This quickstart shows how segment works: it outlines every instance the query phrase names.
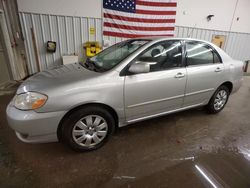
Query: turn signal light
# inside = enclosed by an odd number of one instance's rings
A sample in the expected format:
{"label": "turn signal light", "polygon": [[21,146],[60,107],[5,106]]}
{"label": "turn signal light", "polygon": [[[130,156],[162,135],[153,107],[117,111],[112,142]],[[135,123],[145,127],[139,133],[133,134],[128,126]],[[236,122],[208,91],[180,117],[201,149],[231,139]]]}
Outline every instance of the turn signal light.
{"label": "turn signal light", "polygon": [[32,104],[32,109],[36,109],[39,108],[45,104],[46,100],[47,99],[39,99]]}

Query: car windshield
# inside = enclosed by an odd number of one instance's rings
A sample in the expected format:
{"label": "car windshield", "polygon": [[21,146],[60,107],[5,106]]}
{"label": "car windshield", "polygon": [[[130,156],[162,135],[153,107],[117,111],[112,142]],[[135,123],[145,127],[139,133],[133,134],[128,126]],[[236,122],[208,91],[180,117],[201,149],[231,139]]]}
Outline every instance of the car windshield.
{"label": "car windshield", "polygon": [[111,69],[117,65],[131,54],[144,45],[150,41],[148,40],[141,39],[138,39],[134,40],[129,40],[118,43],[106,49],[99,53],[95,56],[91,58],[88,58],[84,64],[85,67],[91,70],[93,70],[99,72],[103,72],[107,71]]}

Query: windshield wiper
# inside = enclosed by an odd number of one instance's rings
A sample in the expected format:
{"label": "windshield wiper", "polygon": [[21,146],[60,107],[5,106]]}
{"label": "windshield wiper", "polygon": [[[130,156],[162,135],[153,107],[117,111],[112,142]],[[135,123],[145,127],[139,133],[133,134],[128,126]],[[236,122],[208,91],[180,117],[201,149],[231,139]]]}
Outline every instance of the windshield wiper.
{"label": "windshield wiper", "polygon": [[80,65],[85,68],[89,70],[90,70],[89,67],[90,66],[83,62],[80,62]]}
{"label": "windshield wiper", "polygon": [[92,65],[94,66],[97,71],[98,69],[98,73],[99,72],[105,71],[105,69],[97,64],[95,61],[91,61]]}
{"label": "windshield wiper", "polygon": [[85,63],[83,62],[81,62],[81,65],[85,68],[91,71],[93,71],[98,72],[95,66],[92,61],[88,60],[90,59],[88,57]]}
{"label": "windshield wiper", "polygon": [[106,69],[102,67],[99,66],[96,62],[91,60],[88,58],[87,59],[85,63],[81,62],[83,63],[81,63],[83,67],[87,68],[89,70],[97,72],[102,72],[106,71]]}
{"label": "windshield wiper", "polygon": [[96,72],[103,72],[107,71],[107,70],[99,65],[98,64],[96,61],[93,61],[89,59],[89,60],[85,62],[88,62],[88,65],[91,65]]}

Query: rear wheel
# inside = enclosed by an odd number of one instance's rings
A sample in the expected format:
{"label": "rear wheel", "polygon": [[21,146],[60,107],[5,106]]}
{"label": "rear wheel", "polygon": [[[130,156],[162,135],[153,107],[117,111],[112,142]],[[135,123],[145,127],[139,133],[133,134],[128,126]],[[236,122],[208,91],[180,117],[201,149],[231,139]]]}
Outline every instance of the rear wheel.
{"label": "rear wheel", "polygon": [[225,106],[228,100],[230,92],[229,91],[228,87],[227,87],[223,85],[219,87],[214,94],[210,100],[207,106],[207,111],[210,113],[214,114],[220,112]]}
{"label": "rear wheel", "polygon": [[93,150],[99,148],[105,144],[105,143],[113,132],[115,127],[115,123],[114,119],[110,113],[105,109],[101,108],[97,106],[90,106],[79,109],[68,116],[62,124],[61,133],[62,141],[66,144],[71,148],[78,151],[88,151]]}

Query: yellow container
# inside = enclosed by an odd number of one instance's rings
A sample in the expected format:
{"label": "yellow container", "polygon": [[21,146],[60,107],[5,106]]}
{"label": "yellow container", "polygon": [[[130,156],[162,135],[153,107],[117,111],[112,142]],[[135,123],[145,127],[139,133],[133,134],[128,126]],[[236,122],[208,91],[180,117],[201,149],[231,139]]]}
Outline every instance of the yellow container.
{"label": "yellow container", "polygon": [[95,42],[97,41],[93,42],[89,41],[90,42],[86,42],[84,46],[87,58],[88,57],[92,57],[94,56],[101,51],[101,48],[99,42]]}

